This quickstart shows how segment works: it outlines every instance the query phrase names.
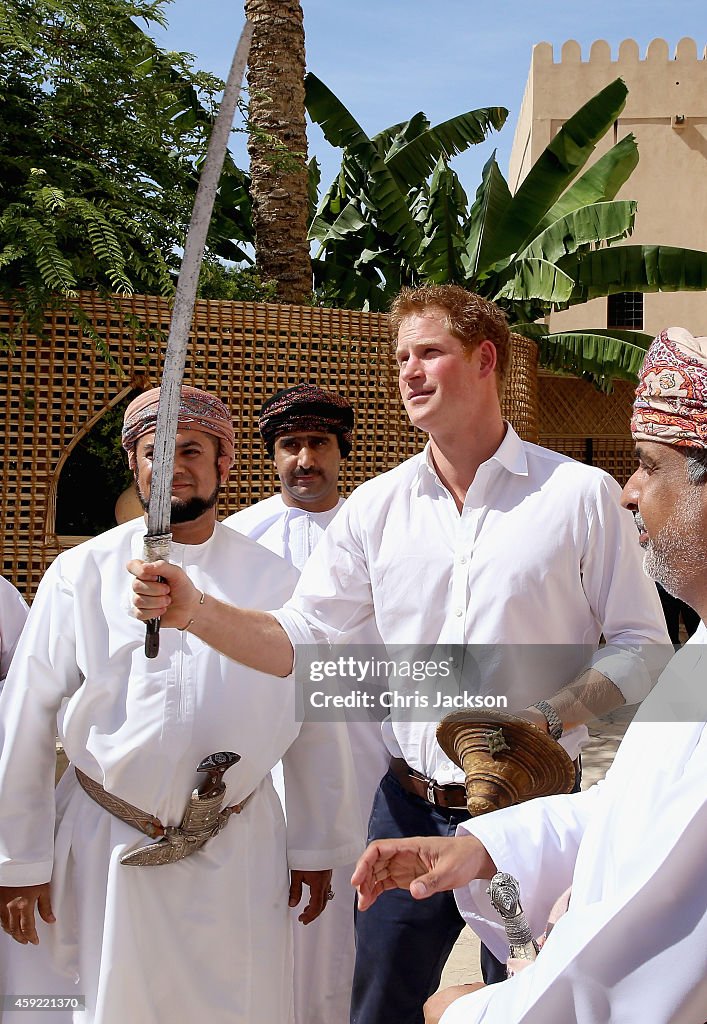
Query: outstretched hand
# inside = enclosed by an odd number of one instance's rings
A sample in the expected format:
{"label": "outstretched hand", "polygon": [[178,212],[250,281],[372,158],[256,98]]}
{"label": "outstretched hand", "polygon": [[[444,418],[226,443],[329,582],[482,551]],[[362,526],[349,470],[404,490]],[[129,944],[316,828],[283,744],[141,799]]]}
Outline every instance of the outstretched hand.
{"label": "outstretched hand", "polygon": [[163,560],[148,562],[136,559],[128,563],[127,568],[136,578],[133,583],[133,613],[141,622],[160,617],[161,626],[183,629],[196,617],[202,596],[186,574],[180,567]]}
{"label": "outstretched hand", "polygon": [[371,843],[358,861],[351,880],[358,893],[358,906],[360,910],[367,910],[383,892],[393,888],[408,889],[414,899],[423,899],[435,893],[460,887],[477,878],[491,878],[497,870],[481,841],[472,836],[452,837],[420,837],[380,840]]}

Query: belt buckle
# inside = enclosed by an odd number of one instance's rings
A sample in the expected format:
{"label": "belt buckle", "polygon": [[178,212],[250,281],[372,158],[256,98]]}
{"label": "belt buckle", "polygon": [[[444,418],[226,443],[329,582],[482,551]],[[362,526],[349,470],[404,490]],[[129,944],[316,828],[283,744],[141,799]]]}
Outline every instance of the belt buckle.
{"label": "belt buckle", "polygon": [[427,784],[426,798],[431,804],[436,805],[435,794],[434,796],[435,779],[428,779]]}

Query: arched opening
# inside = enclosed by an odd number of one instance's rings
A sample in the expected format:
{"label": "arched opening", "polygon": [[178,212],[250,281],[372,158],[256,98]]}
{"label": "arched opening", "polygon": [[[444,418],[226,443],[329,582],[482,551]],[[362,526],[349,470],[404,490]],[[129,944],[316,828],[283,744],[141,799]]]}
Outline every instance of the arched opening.
{"label": "arched opening", "polygon": [[81,539],[102,533],[116,525],[116,502],[133,482],[121,444],[121,429],[125,407],[140,392],[140,388],[130,387],[124,390],[107,409],[75,437],[62,463],[58,466],[52,488],[55,492],[55,503],[50,502],[50,518],[53,503],[54,523],[48,522],[47,534],[56,536],[60,546],[67,546]]}

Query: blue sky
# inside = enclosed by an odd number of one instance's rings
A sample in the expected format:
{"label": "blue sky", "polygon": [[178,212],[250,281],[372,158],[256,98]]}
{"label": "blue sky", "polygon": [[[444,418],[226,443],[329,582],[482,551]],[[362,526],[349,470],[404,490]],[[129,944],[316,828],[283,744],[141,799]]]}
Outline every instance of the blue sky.
{"label": "blue sky", "polygon": [[[345,104],[370,135],[423,109],[434,124],[472,108],[493,105],[506,106],[510,112],[506,126],[489,141],[456,158],[454,166],[471,198],[480,180],[481,168],[495,146],[501,169],[506,175],[514,128],[529,68],[532,45],[543,40],[553,44],[557,61],[562,43],[571,38],[581,43],[583,60],[588,58],[591,42],[606,38],[616,58],[619,43],[628,37],[637,40],[642,58],[649,42],[658,36],[666,39],[672,52],[680,37],[693,37],[701,54],[707,42],[706,0],[674,0],[670,3],[641,0],[544,0],[535,3],[509,0],[303,0],[308,68],[320,77]],[[243,21],[243,5],[237,0],[176,0],[165,9],[170,25],[166,33],[154,27],[152,33],[161,46],[194,54],[197,66],[225,78]],[[329,147],[316,126],[308,126],[310,155],[315,154],[323,167],[322,184],[327,186],[338,168],[337,151]],[[247,167],[245,145],[237,141],[232,148],[239,166]]]}

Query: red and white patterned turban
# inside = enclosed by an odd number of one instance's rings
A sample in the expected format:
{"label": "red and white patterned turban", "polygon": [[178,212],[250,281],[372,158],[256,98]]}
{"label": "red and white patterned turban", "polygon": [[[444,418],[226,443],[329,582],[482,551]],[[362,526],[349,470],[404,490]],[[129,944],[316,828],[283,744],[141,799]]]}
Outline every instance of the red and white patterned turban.
{"label": "red and white patterned turban", "polygon": [[[219,441],[219,455],[229,457],[229,466],[233,465],[235,457],[234,444],[234,428],[229,410],[218,398],[194,387],[183,385],[181,391],[181,398],[178,416],[178,425],[180,429],[200,431],[217,437]],[[126,407],[122,432],[122,446],[127,451],[130,468],[135,469],[135,447],[139,438],[155,430],[161,388],[157,387],[141,393]]]}
{"label": "red and white patterned turban", "polygon": [[660,333],[650,345],[641,370],[633,408],[631,431],[634,439],[661,442],[676,446],[707,448],[707,337],[695,337],[684,328],[669,328]]}

